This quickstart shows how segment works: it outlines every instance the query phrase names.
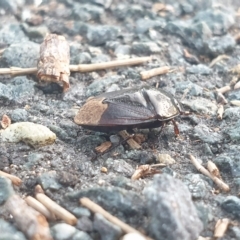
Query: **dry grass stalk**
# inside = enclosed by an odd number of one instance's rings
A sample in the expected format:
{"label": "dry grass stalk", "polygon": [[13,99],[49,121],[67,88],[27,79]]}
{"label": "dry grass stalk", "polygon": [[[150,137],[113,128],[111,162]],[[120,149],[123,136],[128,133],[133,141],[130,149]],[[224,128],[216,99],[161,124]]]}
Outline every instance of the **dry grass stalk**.
{"label": "dry grass stalk", "polygon": [[213,176],[220,177],[220,174],[219,170],[215,164],[216,163],[211,162],[213,161],[208,161],[207,164],[207,168],[208,170]]}
{"label": "dry grass stalk", "polygon": [[219,55],[219,56],[212,60],[210,64],[209,63],[209,67],[213,67],[216,63],[220,62],[220,61],[229,59],[230,57],[226,55]]}
{"label": "dry grass stalk", "polygon": [[40,47],[40,58],[38,64],[38,69],[37,74],[38,78],[42,81],[51,82],[57,82],[63,84],[63,90],[64,92],[69,89],[69,78],[70,72],[69,68],[70,60],[70,49],[67,41],[64,36],[53,34],[48,34],[45,38],[43,42]]}
{"label": "dry grass stalk", "polygon": [[155,174],[160,173],[160,170],[155,169],[155,167],[164,167],[167,165],[163,164],[159,164],[151,165],[145,164],[147,165],[142,165],[138,166],[138,167],[135,171],[131,178],[133,180],[137,180],[141,178],[143,178],[147,176]]}
{"label": "dry grass stalk", "polygon": [[0,176],[6,177],[7,178],[11,180],[13,185],[20,186],[22,184],[22,180],[16,176],[6,173],[7,172],[0,171]]}
{"label": "dry grass stalk", "polygon": [[227,100],[222,93],[218,92],[217,93],[217,102],[221,104],[226,104],[229,102]]}
{"label": "dry grass stalk", "polygon": [[1,125],[3,129],[5,129],[9,126],[11,125],[11,120],[5,113],[2,118]]}
{"label": "dry grass stalk", "polygon": [[[113,68],[121,67],[125,66],[138,65],[151,60],[151,57],[139,57],[135,58],[121,60],[111,61],[102,63],[90,64],[69,65],[69,70],[72,72],[88,72]],[[9,68],[0,68],[0,75],[11,75],[12,77],[20,75],[35,74],[37,73],[37,68],[22,68],[13,67]]]}
{"label": "dry grass stalk", "polygon": [[222,238],[224,235],[227,229],[229,224],[230,224],[230,219],[226,218],[222,219],[219,219],[216,224],[215,226],[214,235],[215,238]]}
{"label": "dry grass stalk", "polygon": [[90,72],[94,71],[107,69],[112,68],[127,66],[138,65],[151,60],[151,57],[138,57],[136,58],[128,59],[112,61],[102,63],[90,64],[84,64],[74,65],[70,65],[70,71],[73,72]]}
{"label": "dry grass stalk", "polygon": [[29,196],[24,199],[30,207],[31,207],[42,214],[43,215],[49,220],[56,220],[55,216],[40,202],[34,198],[30,196]]}
{"label": "dry grass stalk", "polygon": [[49,228],[48,223],[43,215],[27,205],[27,203],[21,198],[17,195],[15,194],[10,197],[9,198],[5,204],[5,208],[13,217],[14,221],[15,221],[18,228],[26,235],[28,239],[33,240],[50,240],[54,239],[51,236]]}
{"label": "dry grass stalk", "polygon": [[231,90],[231,86],[227,85],[223,87],[216,90],[218,93],[222,93],[223,94]]}
{"label": "dry grass stalk", "polygon": [[234,89],[239,89],[240,87],[240,81],[239,81],[234,85]]}
{"label": "dry grass stalk", "polygon": [[35,195],[36,199],[42,203],[45,207],[57,217],[61,219],[67,223],[71,225],[76,225],[77,221],[77,218],[72,214],[52,200],[47,196],[44,194],[43,190],[40,185],[37,185],[35,188]]}
{"label": "dry grass stalk", "polygon": [[80,201],[81,205],[88,208],[90,210],[95,213],[99,213],[109,221],[118,226],[122,229],[123,232],[128,233],[137,233],[149,240],[151,240],[151,238],[145,236],[141,233],[127,224],[123,222],[119,219],[116,217],[115,217],[106,211],[100,206],[89,199],[87,198],[81,198]]}
{"label": "dry grass stalk", "polygon": [[104,142],[99,146],[94,149],[99,153],[103,153],[109,149],[111,148],[112,144],[110,141],[105,141],[107,142]]}
{"label": "dry grass stalk", "polygon": [[162,66],[164,67],[155,68],[150,70],[144,71],[143,71],[140,73],[141,75],[142,80],[145,80],[158,75],[162,75],[170,72],[171,68],[172,67],[166,66]]}
{"label": "dry grass stalk", "polygon": [[231,104],[235,106],[240,106],[240,100],[234,100],[230,101]]}
{"label": "dry grass stalk", "polygon": [[192,163],[196,168],[198,171],[212,179],[216,184],[219,187],[224,191],[227,192],[230,190],[229,186],[220,179],[217,177],[212,175],[207,169],[203,167],[193,155],[189,154],[190,159]]}
{"label": "dry grass stalk", "polygon": [[125,140],[128,139],[127,142],[132,149],[141,149],[141,146],[131,137],[132,136],[128,134],[126,130],[122,130],[124,131],[120,131],[118,134]]}
{"label": "dry grass stalk", "polygon": [[224,108],[222,104],[220,105],[219,106],[217,112],[217,119],[222,120],[224,111]]}

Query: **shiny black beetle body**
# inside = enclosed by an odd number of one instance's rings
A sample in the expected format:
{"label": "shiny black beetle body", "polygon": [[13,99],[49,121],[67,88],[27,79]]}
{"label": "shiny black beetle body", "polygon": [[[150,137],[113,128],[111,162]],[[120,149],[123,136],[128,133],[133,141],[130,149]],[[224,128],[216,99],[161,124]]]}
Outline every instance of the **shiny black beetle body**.
{"label": "shiny black beetle body", "polygon": [[[109,132],[110,131],[117,131],[138,128],[154,128],[162,126],[167,122],[173,119],[181,113],[181,108],[179,102],[172,96],[166,92],[160,89],[148,88],[143,88],[139,89],[133,88],[135,89],[128,89],[105,93],[98,96],[89,98],[86,102],[80,109],[74,119],[75,123],[85,128],[97,131]],[[176,131],[176,123],[175,126],[175,133]]]}

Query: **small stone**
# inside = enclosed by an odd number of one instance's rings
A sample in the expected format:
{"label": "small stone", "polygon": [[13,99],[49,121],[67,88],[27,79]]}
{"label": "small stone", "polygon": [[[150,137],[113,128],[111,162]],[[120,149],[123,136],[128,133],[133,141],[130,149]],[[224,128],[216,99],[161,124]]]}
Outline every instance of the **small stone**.
{"label": "small stone", "polygon": [[76,225],[76,228],[83,231],[87,232],[91,232],[93,229],[93,222],[89,219],[90,215],[89,217],[85,216],[84,216],[80,218],[79,218]]}
{"label": "small stone", "polygon": [[24,109],[15,109],[15,111],[14,109],[10,115],[11,120],[14,122],[24,122],[28,120],[28,112]]}
{"label": "small stone", "polygon": [[6,221],[2,219],[0,219],[0,234],[1,232],[0,240],[26,240],[26,239],[23,233],[17,230],[13,225]]}
{"label": "small stone", "polygon": [[155,175],[153,182],[148,185],[144,190],[144,195],[146,196],[147,200],[148,213],[150,218],[149,227],[149,232],[154,239],[159,240],[163,239],[163,235],[165,240],[190,240],[197,239],[203,228],[202,223],[199,218],[195,207],[191,199],[191,195],[186,186],[179,180],[175,179],[169,175],[163,174],[161,175]]}
{"label": "small stone", "polygon": [[208,205],[206,204],[202,201],[193,202],[195,203],[195,206],[198,212],[198,215],[202,222],[204,226],[204,230],[205,229],[209,226],[209,222],[211,222],[215,219],[214,218],[212,211],[212,208]]}
{"label": "small stone", "polygon": [[[23,41],[27,41],[28,39],[22,30],[19,24],[3,24],[0,30],[0,40],[1,44],[3,44],[7,45],[15,43],[18,44]],[[13,65],[11,66],[16,66],[14,65]],[[15,6],[15,3],[14,4]]]}
{"label": "small stone", "polygon": [[56,139],[56,135],[52,132],[46,127],[42,125],[33,123],[31,122],[18,122],[20,123],[15,123],[10,125],[7,129],[3,130],[0,130],[0,137],[1,141],[6,142],[18,142],[22,141],[34,147],[48,145],[53,143]]}
{"label": "small stone", "polygon": [[116,225],[115,225],[104,218],[101,214],[97,213],[94,216],[93,228],[100,234],[101,238],[101,239],[108,240],[118,240],[122,234],[122,231],[120,227]]}
{"label": "small stone", "polygon": [[164,19],[161,19],[157,21],[155,20],[143,18],[136,20],[136,31],[138,34],[142,34],[147,32],[150,29],[159,28],[163,28],[165,26],[166,22]]}
{"label": "small stone", "polygon": [[44,155],[40,153],[30,153],[27,158],[27,161],[24,165],[25,168],[26,166],[26,169],[31,170],[35,169],[33,168],[35,167],[42,161],[44,161]]}
{"label": "small stone", "polygon": [[146,151],[142,150],[132,150],[127,152],[126,151],[124,158],[130,159],[135,161],[141,164],[142,165],[144,164],[148,164],[155,163],[156,159],[156,156],[151,152]]}
{"label": "small stone", "polygon": [[72,239],[72,238],[76,233],[78,230],[74,227],[68,224],[64,223],[58,223],[51,227],[51,233],[54,239],[55,240],[65,240]]}
{"label": "small stone", "polygon": [[132,51],[133,54],[140,55],[147,55],[156,53],[160,53],[161,52],[161,48],[154,42],[133,42],[131,51]]}
{"label": "small stone", "polygon": [[111,135],[110,138],[111,143],[114,145],[116,145],[120,143],[120,137],[117,135]]}
{"label": "small stone", "polygon": [[239,119],[240,113],[240,107],[228,107],[230,108],[226,108],[224,112],[223,117],[224,119],[231,120],[235,122]]}
{"label": "small stone", "polygon": [[103,45],[108,41],[114,40],[117,38],[118,32],[118,28],[111,26],[106,25],[102,25],[100,26],[94,26],[88,27],[88,31],[86,36],[89,43],[96,46]]}
{"label": "small stone", "polygon": [[218,108],[216,103],[213,102],[207,99],[199,97],[200,98],[195,99],[191,100],[193,99],[183,100],[181,103],[188,107],[193,111],[195,111],[201,114],[205,114],[215,116]]}
{"label": "small stone", "polygon": [[131,165],[124,160],[121,159],[117,160],[113,160],[110,158],[108,158],[105,163],[107,168],[122,175],[127,177],[131,177],[134,172],[132,165]]}
{"label": "small stone", "polygon": [[193,135],[203,141],[204,143],[215,144],[222,142],[223,138],[223,135],[220,133],[211,131],[205,124],[198,124],[198,125],[194,127]]}
{"label": "small stone", "polygon": [[189,67],[186,68],[186,72],[192,74],[208,75],[212,73],[212,69],[207,66],[202,64],[197,64],[199,65],[193,65]]}
{"label": "small stone", "polygon": [[50,189],[54,190],[58,190],[62,187],[60,183],[59,185],[57,178],[57,174],[56,171],[50,171],[48,172],[42,173],[38,178],[38,183],[42,186],[44,190]]}
{"label": "small stone", "polygon": [[14,190],[12,186],[12,183],[10,179],[4,177],[0,177],[0,205],[2,205],[10,196],[14,194]]}
{"label": "small stone", "polygon": [[158,162],[159,161],[161,163],[168,165],[176,164],[175,163],[176,161],[168,154],[157,154],[156,158]]}
{"label": "small stone", "polygon": [[4,51],[1,57],[0,64],[1,67],[10,67],[15,66],[13,67],[29,68],[36,67],[37,65],[38,59],[39,58],[35,57],[39,55],[40,48],[39,44],[29,41],[19,42],[19,40],[18,39],[18,43],[12,44]]}
{"label": "small stone", "polygon": [[120,57],[124,55],[130,55],[131,51],[131,47],[128,45],[121,45],[117,46],[114,52],[116,56]]}
{"label": "small stone", "polygon": [[71,240],[93,240],[88,234],[82,231],[76,231],[76,233],[72,236]]}
{"label": "small stone", "polygon": [[43,41],[45,36],[49,33],[49,31],[47,27],[43,25],[41,26],[29,26],[29,25],[24,23],[23,25],[22,23],[22,27],[30,39],[38,39],[38,42]]}
{"label": "small stone", "polygon": [[87,218],[91,216],[91,212],[86,208],[82,207],[77,207],[71,210],[71,211],[75,216],[79,218],[81,217],[85,217]]}
{"label": "small stone", "polygon": [[228,96],[228,100],[231,100],[229,101],[234,100],[240,100],[240,89],[235,89],[237,90],[233,90],[229,92]]}
{"label": "small stone", "polygon": [[235,124],[227,129],[226,129],[225,133],[231,137],[229,138],[233,141],[238,142],[240,141],[240,120],[238,120]]}
{"label": "small stone", "polygon": [[196,199],[206,199],[209,195],[211,192],[212,187],[209,184],[203,176],[199,174],[186,174],[188,175],[184,176],[183,182],[187,185],[189,190],[191,193],[193,198]]}
{"label": "small stone", "polygon": [[240,199],[238,197],[234,196],[229,196],[224,199],[224,200],[221,204],[221,206],[226,212],[231,214],[235,216],[236,218],[240,219]]}
{"label": "small stone", "polygon": [[191,96],[202,96],[203,92],[203,88],[200,86],[189,81],[183,81],[185,82],[180,81],[182,82],[176,82],[175,87],[176,85],[176,91],[182,93],[184,93],[188,88],[188,94]]}

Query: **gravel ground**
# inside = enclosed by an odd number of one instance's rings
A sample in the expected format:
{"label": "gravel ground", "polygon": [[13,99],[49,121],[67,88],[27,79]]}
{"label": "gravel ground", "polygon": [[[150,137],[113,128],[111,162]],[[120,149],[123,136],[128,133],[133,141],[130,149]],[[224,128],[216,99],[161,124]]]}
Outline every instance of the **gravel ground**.
{"label": "gravel ground", "polygon": [[[162,240],[196,240],[199,236],[212,238],[217,220],[221,218],[228,218],[232,221],[222,240],[240,239],[240,201],[239,197],[240,177],[240,119],[240,107],[233,104],[232,100],[240,100],[240,90],[231,88],[222,99],[215,90],[238,80],[238,74],[230,70],[239,64],[240,48],[239,44],[240,2],[236,0],[228,1],[190,0],[174,1],[168,0],[156,1],[78,0],[63,0],[59,1],[43,0],[39,6],[34,5],[34,0],[0,0],[0,47],[5,50],[1,52],[0,67],[35,67],[38,61],[40,44],[47,33],[54,33],[64,35],[70,46],[71,64],[82,64],[95,63],[140,56],[152,56],[153,60],[143,65],[86,73],[72,73],[70,77],[70,90],[64,94],[58,84],[40,84],[35,76],[22,76],[16,77],[0,76],[0,118],[6,113],[14,122],[33,122],[47,127],[58,136],[54,144],[41,147],[34,147],[23,142],[11,143],[0,140],[0,169],[15,175],[22,179],[23,183],[19,188],[12,188],[11,183],[4,178],[0,177],[0,239],[28,239],[17,227],[15,220],[6,209],[4,203],[14,192],[23,197],[34,194],[35,185],[40,184],[47,195],[76,216],[78,220],[76,227],[62,222],[49,221],[53,239],[60,240],[70,239],[117,240],[124,234],[119,227],[109,222],[101,214],[94,214],[79,204],[79,198],[86,197],[99,204],[109,212],[153,239]],[[173,94],[192,115],[176,117],[181,135],[176,139],[172,124],[167,125],[160,135],[160,129],[136,130],[145,137],[141,150],[131,150],[127,144],[121,144],[110,152],[98,157],[96,161],[91,161],[95,147],[106,141],[119,142],[119,138],[116,134],[95,132],[83,129],[73,122],[77,107],[82,105],[87,98],[104,92],[145,85],[157,86]],[[230,191],[225,193],[210,179],[197,171],[190,161],[188,154],[194,155],[205,166],[210,159],[218,166],[223,180],[230,186]],[[159,163],[159,154],[167,154],[171,156],[171,164],[161,170],[160,174],[135,181],[131,181],[131,176],[138,165]],[[141,80],[140,72],[162,66],[178,66],[178,70],[164,75],[153,77],[145,82]],[[217,120],[217,107],[225,101],[223,120]],[[212,60],[224,54],[228,56],[211,66]],[[107,167],[108,173],[101,173],[101,167]],[[184,49],[191,53],[191,57],[184,56]]]}

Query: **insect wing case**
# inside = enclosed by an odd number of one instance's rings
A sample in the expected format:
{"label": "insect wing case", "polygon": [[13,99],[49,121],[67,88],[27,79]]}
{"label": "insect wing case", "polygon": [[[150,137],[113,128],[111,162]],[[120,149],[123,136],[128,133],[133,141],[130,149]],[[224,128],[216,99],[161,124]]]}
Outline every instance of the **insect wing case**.
{"label": "insect wing case", "polygon": [[141,128],[145,128],[158,127],[162,125],[162,122],[173,118],[179,114],[179,108],[175,102],[176,100],[161,90],[154,89],[150,88],[150,89],[143,88],[141,89],[129,89],[106,93],[100,95],[89,99],[79,111],[74,120],[78,124],[89,129],[102,131],[119,130],[138,127]]}

